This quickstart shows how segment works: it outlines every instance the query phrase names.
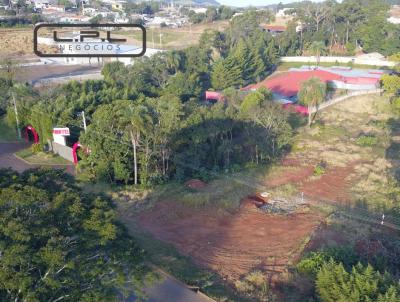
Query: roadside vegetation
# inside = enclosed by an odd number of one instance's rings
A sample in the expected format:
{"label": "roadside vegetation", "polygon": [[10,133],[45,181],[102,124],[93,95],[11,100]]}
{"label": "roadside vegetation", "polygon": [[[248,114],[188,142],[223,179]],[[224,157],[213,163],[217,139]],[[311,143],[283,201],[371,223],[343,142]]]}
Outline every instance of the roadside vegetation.
{"label": "roadside vegetation", "polygon": [[72,165],[71,162],[70,162],[59,156],[53,153],[46,152],[40,151],[38,152],[34,150],[31,149],[33,148],[29,148],[16,152],[15,155],[17,156],[30,164],[35,165]]}
{"label": "roadside vegetation", "polygon": [[117,220],[116,213],[109,199],[91,194],[83,194],[75,184],[73,179],[59,171],[45,170],[30,171],[20,174],[7,170],[0,170],[1,243],[2,253],[0,276],[0,297],[2,301],[42,301],[46,300],[85,301],[119,301],[118,297],[134,293],[139,297],[146,280],[154,280],[143,265],[144,254],[133,239],[128,235],[125,229]]}
{"label": "roadside vegetation", "polygon": [[9,126],[4,116],[3,116],[1,117],[0,118],[0,142],[18,141],[16,130]]}
{"label": "roadside vegetation", "polygon": [[[0,177],[2,212],[4,223],[2,242],[6,256],[0,260],[5,269],[0,272],[0,296],[7,300],[50,299],[110,301],[115,298],[115,288],[122,289],[132,281],[135,292],[145,281],[142,248],[147,251],[149,260],[191,285],[196,286],[218,300],[282,301],[398,301],[399,238],[395,232],[389,236],[385,224],[379,224],[382,216],[396,228],[400,216],[399,159],[399,83],[397,74],[385,76],[382,80],[384,95],[354,97],[309,117],[308,128],[304,118],[288,113],[272,100],[272,93],[266,89],[243,93],[238,89],[264,78],[274,71],[281,55],[354,53],[359,45],[369,52],[379,51],[388,56],[400,51],[399,28],[385,22],[386,5],[381,0],[371,0],[364,4],[349,0],[338,3],[299,3],[294,9],[304,25],[301,37],[296,32],[295,20],[282,35],[273,36],[260,28],[258,24],[271,16],[254,11],[248,11],[232,20],[226,30],[206,30],[199,39],[199,45],[139,59],[130,67],[114,61],[101,70],[105,80],[73,82],[40,92],[27,85],[17,84],[12,66],[2,69],[0,84],[0,114],[6,116],[9,129],[16,128],[12,96],[16,98],[20,126],[32,125],[38,132],[40,140],[31,153],[20,154],[28,158],[46,156],[41,153],[54,126],[69,126],[74,139],[84,146],[79,152],[78,179],[82,192],[74,182],[58,172],[33,171],[20,175],[2,170]],[[248,196],[267,191],[289,203],[293,200],[310,202],[308,206],[284,212],[262,212],[248,203]],[[312,106],[322,103],[326,92],[324,85],[315,79],[304,84],[300,98],[303,105]],[[207,90],[223,91],[226,99],[213,105],[204,102],[203,92]],[[135,239],[117,222],[117,215],[110,200],[92,192],[106,190],[118,207],[118,215]],[[87,132],[83,131],[79,114],[84,110],[88,119]],[[202,186],[192,188],[189,182],[193,180]],[[213,16],[210,9],[204,20]],[[132,3],[131,10],[140,9]],[[0,135],[8,138],[7,130]]]}

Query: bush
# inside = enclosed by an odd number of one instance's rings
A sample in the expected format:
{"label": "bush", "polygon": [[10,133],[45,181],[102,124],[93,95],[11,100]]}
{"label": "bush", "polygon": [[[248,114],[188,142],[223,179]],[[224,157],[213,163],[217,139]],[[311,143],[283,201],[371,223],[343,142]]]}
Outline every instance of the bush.
{"label": "bush", "polygon": [[325,174],[326,170],[326,168],[327,164],[323,161],[321,161],[314,169],[314,173],[312,173],[316,176],[320,176],[324,174]]}
{"label": "bush", "polygon": [[373,146],[377,144],[378,142],[378,138],[372,135],[362,135],[358,137],[356,141],[356,144],[360,146]]}
{"label": "bush", "polygon": [[38,153],[44,150],[43,149],[43,148],[41,144],[37,143],[33,144],[30,148],[32,153]]}
{"label": "bush", "polygon": [[259,301],[275,301],[276,297],[272,293],[269,288],[267,278],[261,271],[255,271],[250,273],[242,279],[235,282],[235,286],[237,291],[242,294],[252,298],[256,298]]}

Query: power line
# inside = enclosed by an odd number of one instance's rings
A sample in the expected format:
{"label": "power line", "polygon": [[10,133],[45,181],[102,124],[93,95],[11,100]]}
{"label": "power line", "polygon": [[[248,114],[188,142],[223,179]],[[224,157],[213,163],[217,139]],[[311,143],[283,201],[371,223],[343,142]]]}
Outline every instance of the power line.
{"label": "power line", "polygon": [[[381,225],[381,219],[373,216],[374,213],[372,213],[366,209],[352,204],[352,207],[344,207],[340,202],[328,200],[316,199],[309,197],[310,200],[315,200],[317,203],[331,206],[347,217],[354,220],[360,221],[360,220],[366,223]],[[225,175],[209,170],[208,173],[217,179],[223,178],[257,191],[267,191],[271,189],[266,184],[255,179],[246,180],[241,179],[232,175]],[[101,132],[94,130],[89,124],[88,132],[93,132],[108,140],[116,142],[116,143],[126,145],[131,149],[132,145],[129,140],[125,140],[122,136],[118,138],[112,138]],[[390,216],[386,213],[384,226],[396,230],[400,231],[400,219]],[[199,167],[189,163],[184,162],[181,160],[174,158],[173,162],[187,168],[200,172],[203,172]],[[49,114],[35,109],[36,113]],[[85,130],[85,128],[77,125],[72,125],[78,128]],[[349,214],[349,210],[352,210],[353,214]],[[356,215],[355,211],[362,214]],[[316,205],[312,205],[313,207],[317,207]],[[121,132],[125,132],[123,129]],[[90,116],[88,119],[91,120]]]}

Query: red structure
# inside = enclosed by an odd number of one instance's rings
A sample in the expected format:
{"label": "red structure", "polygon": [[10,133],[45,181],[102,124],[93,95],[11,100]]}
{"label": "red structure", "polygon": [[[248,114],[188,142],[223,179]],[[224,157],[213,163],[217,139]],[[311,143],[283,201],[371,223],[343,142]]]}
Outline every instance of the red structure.
{"label": "red structure", "polygon": [[28,134],[29,130],[33,136],[33,139],[35,144],[39,143],[39,137],[36,130],[30,125],[29,125],[25,127],[24,135],[27,142],[29,142],[29,132]]}
{"label": "red structure", "polygon": [[291,110],[302,115],[308,115],[308,108],[305,106],[296,104],[287,103],[282,105],[282,107],[285,109]]}
{"label": "red structure", "polygon": [[211,91],[206,91],[205,93],[205,97],[207,101],[218,101],[216,102],[223,100],[224,96],[219,92]]}
{"label": "red structure", "polygon": [[78,164],[77,149],[82,147],[80,143],[78,142],[76,142],[73,146],[72,150],[73,154],[73,159],[74,165],[77,165]]}
{"label": "red structure", "polygon": [[274,25],[267,25],[264,27],[266,31],[272,33],[272,34],[281,33],[285,31],[286,31],[286,26]]}
{"label": "red structure", "polygon": [[257,89],[261,87],[265,87],[276,93],[287,97],[296,96],[301,87],[301,84],[305,81],[313,77],[319,78],[323,82],[338,80],[342,80],[342,76],[336,74],[321,70],[310,70],[312,71],[292,72],[288,73],[277,76],[276,77],[268,78],[263,81],[256,84],[250,85],[242,89],[245,90],[252,90]]}

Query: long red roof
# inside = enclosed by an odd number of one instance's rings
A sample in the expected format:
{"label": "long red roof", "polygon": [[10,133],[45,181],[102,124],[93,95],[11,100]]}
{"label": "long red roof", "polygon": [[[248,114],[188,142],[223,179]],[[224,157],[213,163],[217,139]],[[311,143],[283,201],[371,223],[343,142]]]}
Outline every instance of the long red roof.
{"label": "long red roof", "polygon": [[263,81],[256,84],[250,85],[244,88],[245,90],[256,89],[261,87],[265,87],[269,89],[275,93],[288,97],[296,95],[300,89],[303,82],[313,77],[319,78],[321,81],[325,82],[337,80],[343,80],[343,78],[339,75],[321,70],[314,70],[310,71],[292,72],[280,75],[272,78],[268,78]]}

